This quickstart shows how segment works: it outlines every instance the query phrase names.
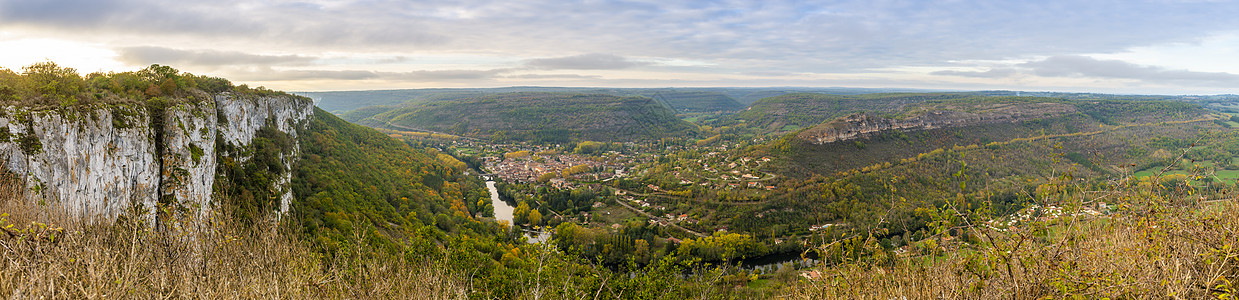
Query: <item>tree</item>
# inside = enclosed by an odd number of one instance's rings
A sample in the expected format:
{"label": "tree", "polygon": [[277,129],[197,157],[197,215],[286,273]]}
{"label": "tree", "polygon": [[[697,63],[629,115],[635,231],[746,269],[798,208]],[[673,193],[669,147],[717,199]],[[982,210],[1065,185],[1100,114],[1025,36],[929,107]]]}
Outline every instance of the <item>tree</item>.
{"label": "tree", "polygon": [[36,95],[41,96],[47,101],[52,101],[64,105],[71,105],[76,104],[78,94],[82,92],[84,85],[84,81],[73,68],[61,67],[52,62],[48,62],[38,63],[24,67],[23,71],[26,78],[26,82],[27,89],[36,93]]}
{"label": "tree", "polygon": [[19,90],[21,77],[15,73],[8,69],[0,68],[0,101],[9,101],[18,100],[17,91]]}
{"label": "tree", "polygon": [[541,213],[537,210],[531,210],[529,213],[528,220],[529,218],[529,223],[534,226],[537,226],[542,224],[542,217]]}
{"label": "tree", "polygon": [[524,224],[529,222],[530,208],[527,203],[522,201],[513,211],[513,221],[517,224]]}
{"label": "tree", "polygon": [[586,173],[591,171],[591,167],[587,165],[576,165],[564,170],[562,173],[563,176],[566,177],[577,174]]}
{"label": "tree", "polygon": [[557,174],[553,172],[548,172],[550,173],[545,173],[540,175],[537,179],[538,184],[539,183],[546,183],[550,180],[557,177]]}

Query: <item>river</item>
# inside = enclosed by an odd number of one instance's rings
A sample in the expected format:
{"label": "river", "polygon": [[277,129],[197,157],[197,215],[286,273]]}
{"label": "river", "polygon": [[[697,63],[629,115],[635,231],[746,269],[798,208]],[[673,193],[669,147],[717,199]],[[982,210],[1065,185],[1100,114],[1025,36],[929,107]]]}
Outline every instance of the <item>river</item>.
{"label": "river", "polygon": [[[490,195],[494,212],[494,216],[497,221],[505,221],[510,226],[514,226],[514,207],[499,198],[497,189],[493,180],[487,180],[486,185]],[[550,236],[550,232],[545,230],[537,231],[521,229],[523,231],[528,243],[538,243],[549,240]]]}
{"label": "river", "polygon": [[744,259],[739,262],[739,267],[748,270],[759,270],[767,274],[776,271],[786,263],[790,263],[792,267],[797,269],[809,267],[817,265],[820,261],[810,258],[802,258],[800,253],[796,252],[779,253],[758,257]]}
{"label": "river", "polygon": [[494,216],[496,220],[507,221],[509,225],[513,225],[514,215],[513,216],[514,208],[499,198],[496,186],[494,181],[490,181],[486,181],[486,186],[490,195],[494,210]]}

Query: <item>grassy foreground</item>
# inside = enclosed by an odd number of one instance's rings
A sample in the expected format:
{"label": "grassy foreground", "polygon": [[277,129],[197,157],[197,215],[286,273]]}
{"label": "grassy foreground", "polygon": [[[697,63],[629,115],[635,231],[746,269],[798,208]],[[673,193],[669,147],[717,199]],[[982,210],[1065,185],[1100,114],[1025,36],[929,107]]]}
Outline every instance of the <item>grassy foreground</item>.
{"label": "grassy foreground", "polygon": [[57,210],[22,201],[23,185],[10,177],[0,178],[0,251],[0,297],[15,299],[109,299],[124,298],[289,299],[354,298],[424,299],[465,299],[466,289],[462,277],[427,263],[410,263],[406,260],[372,256],[360,249],[352,255],[324,263],[320,256],[286,229],[266,223],[254,228],[238,228],[219,215],[194,227],[170,223],[176,229],[157,231],[137,220],[122,219],[110,224],[95,224],[53,213]]}

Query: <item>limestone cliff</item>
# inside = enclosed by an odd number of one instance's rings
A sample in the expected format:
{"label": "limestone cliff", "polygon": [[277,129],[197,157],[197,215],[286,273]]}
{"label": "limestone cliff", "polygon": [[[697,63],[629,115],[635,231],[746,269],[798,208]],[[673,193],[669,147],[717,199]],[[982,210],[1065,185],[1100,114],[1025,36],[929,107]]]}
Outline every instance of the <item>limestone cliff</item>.
{"label": "limestone cliff", "polygon": [[[146,208],[148,220],[155,217],[153,208],[160,203],[173,204],[201,215],[210,209],[218,155],[246,155],[241,153],[217,153],[217,144],[226,143],[241,149],[248,147],[258,129],[268,124],[293,137],[297,136],[313,113],[313,103],[308,99],[296,97],[263,97],[225,92],[206,99],[181,99],[171,102],[165,107],[137,104],[100,105],[87,109],[34,110],[11,106],[0,109],[0,161],[7,170],[23,177],[32,201],[62,206],[72,214],[83,218],[109,220],[136,207]],[[284,176],[271,188],[282,192],[281,211],[286,211],[292,196],[288,186],[292,173],[285,169]],[[281,153],[286,169],[291,169],[299,147],[288,153]],[[233,157],[244,162],[248,157]]]}
{"label": "limestone cliff", "polygon": [[926,111],[917,116],[899,119],[889,118],[867,113],[854,114],[830,121],[801,132],[797,137],[815,144],[822,144],[859,138],[891,130],[899,130],[903,131],[968,126],[993,123],[1022,121],[1037,118],[1056,116],[1076,112],[1075,106],[1058,103],[1021,103],[1019,104],[999,104],[965,109],[935,110]]}

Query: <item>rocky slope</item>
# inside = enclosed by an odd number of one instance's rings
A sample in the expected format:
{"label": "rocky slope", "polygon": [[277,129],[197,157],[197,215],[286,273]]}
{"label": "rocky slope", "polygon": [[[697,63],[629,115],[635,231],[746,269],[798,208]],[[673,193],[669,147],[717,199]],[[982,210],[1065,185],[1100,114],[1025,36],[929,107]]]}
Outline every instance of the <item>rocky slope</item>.
{"label": "rocky slope", "polygon": [[[309,99],[288,96],[264,97],[224,92],[205,100],[177,100],[164,107],[130,104],[101,105],[86,109],[33,110],[14,106],[0,108],[0,163],[6,169],[24,178],[32,201],[62,206],[75,216],[97,220],[109,220],[136,207],[146,208],[147,219],[155,218],[153,207],[160,203],[177,205],[187,211],[202,214],[210,209],[218,155],[247,155],[217,153],[217,145],[225,143],[242,150],[249,146],[259,128],[269,125],[296,138],[314,111]],[[273,188],[282,192],[281,209],[285,211],[293,196],[288,186],[292,174],[286,170]],[[289,169],[298,155],[298,147],[281,155]]]}

